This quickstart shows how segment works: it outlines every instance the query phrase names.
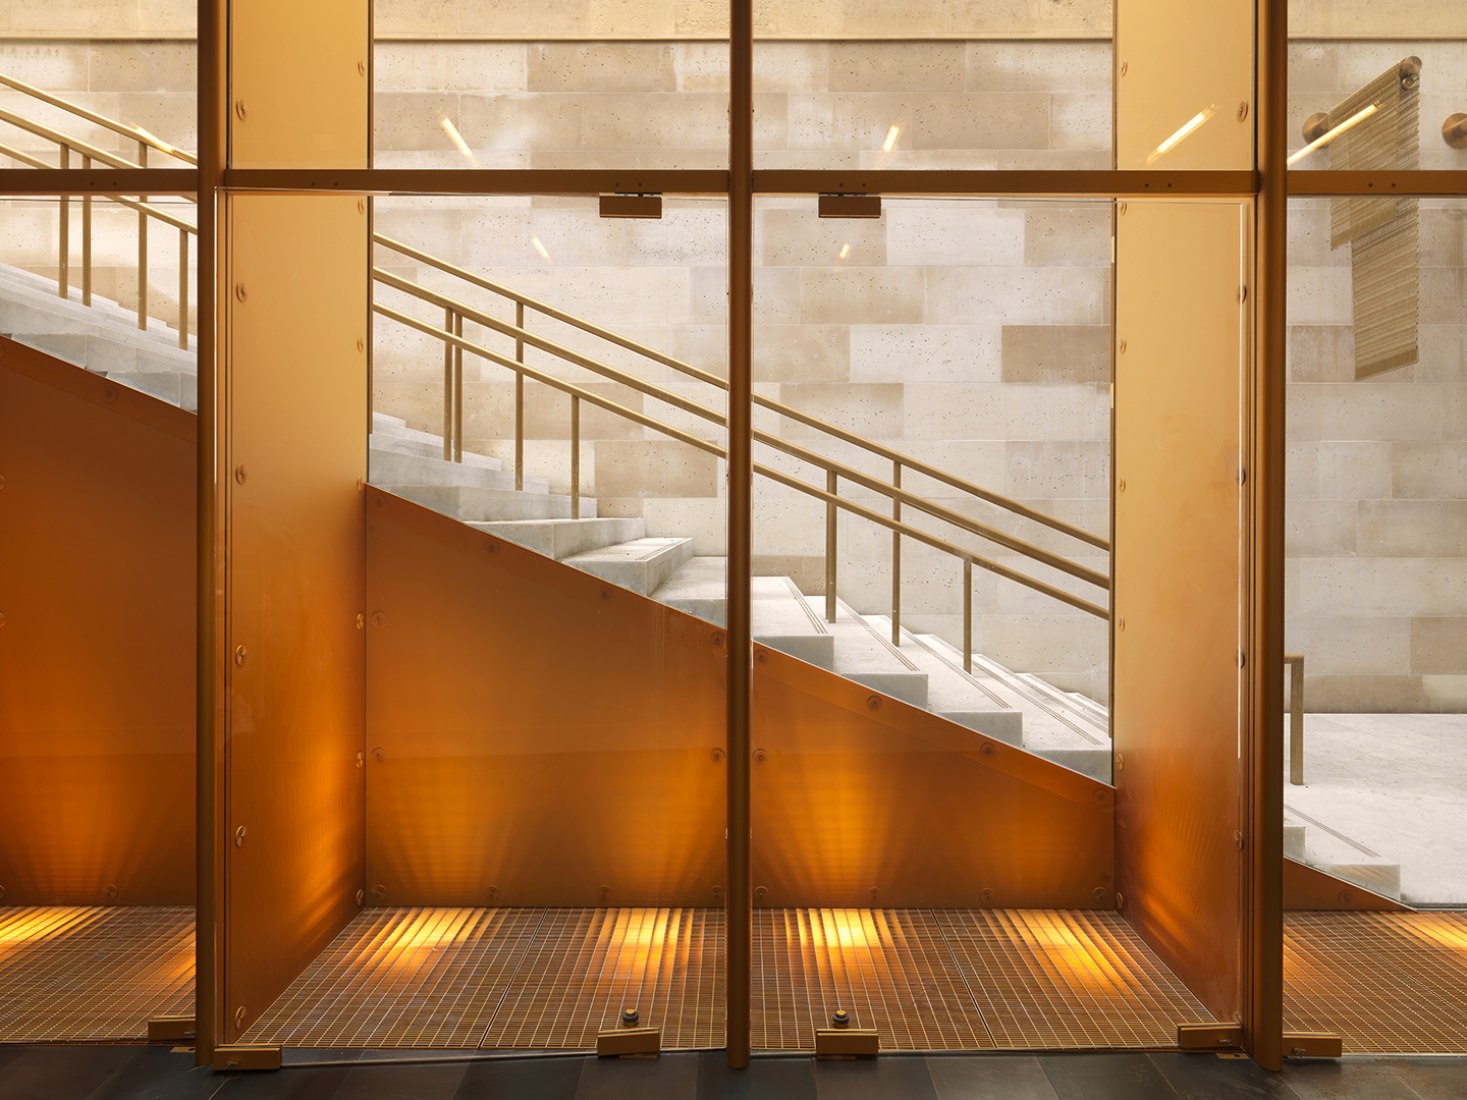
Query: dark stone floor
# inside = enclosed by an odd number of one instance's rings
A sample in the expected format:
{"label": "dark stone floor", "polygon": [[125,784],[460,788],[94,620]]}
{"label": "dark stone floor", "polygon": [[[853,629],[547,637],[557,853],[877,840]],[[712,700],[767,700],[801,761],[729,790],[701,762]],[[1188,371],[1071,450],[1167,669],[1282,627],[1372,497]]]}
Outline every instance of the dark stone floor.
{"label": "dark stone floor", "polygon": [[[1258,1097],[1292,1100],[1467,1100],[1467,1058],[1350,1058],[1335,1062],[1290,1063],[1281,1074],[1268,1074],[1246,1059],[1176,1054],[1109,1054],[888,1056],[869,1062],[816,1062],[807,1057],[763,1057],[741,1072],[728,1069],[722,1053],[668,1054],[654,1061],[600,1061],[588,1056],[506,1057],[470,1062],[414,1054],[426,1064],[392,1065],[403,1053],[290,1051],[285,1069],[274,1073],[225,1075],[194,1068],[191,1055],[158,1047],[47,1047],[0,1047],[0,1098],[7,1100],[241,1100],[252,1097],[298,1100],[469,1100],[526,1097],[535,1100],[708,1100],[745,1097],[761,1100],[1144,1100],[1229,1100]],[[347,1063],[323,1067],[306,1064],[325,1061]]]}

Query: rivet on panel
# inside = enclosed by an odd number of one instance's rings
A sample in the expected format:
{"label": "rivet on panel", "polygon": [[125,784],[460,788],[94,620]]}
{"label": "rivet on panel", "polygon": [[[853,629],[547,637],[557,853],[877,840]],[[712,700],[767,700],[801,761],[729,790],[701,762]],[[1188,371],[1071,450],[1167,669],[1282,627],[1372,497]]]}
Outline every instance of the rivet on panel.
{"label": "rivet on panel", "polygon": [[364,767],[364,753],[360,751],[356,755],[356,766],[359,770]]}
{"label": "rivet on panel", "polygon": [[6,621],[6,617],[4,613],[0,613],[0,627],[4,626]]}
{"label": "rivet on panel", "polygon": [[850,1016],[847,1010],[838,1007],[832,1014],[832,1022],[834,1026],[841,1027],[849,1026],[850,1021]]}
{"label": "rivet on panel", "polygon": [[1115,759],[1115,770],[1120,771],[1124,770],[1124,758],[1122,754],[1116,754]]}
{"label": "rivet on panel", "polygon": [[599,887],[600,900],[603,905],[609,903],[612,890],[610,886],[604,884]]}
{"label": "rivet on panel", "polygon": [[386,618],[384,611],[379,610],[372,613],[372,620],[374,626],[381,627],[385,626]]}
{"label": "rivet on panel", "polygon": [[717,904],[722,904],[724,891],[722,885],[714,885],[711,889],[712,896]]}
{"label": "rivet on panel", "polygon": [[247,480],[247,471],[245,465],[241,464],[235,467],[234,476],[237,483],[242,484]]}
{"label": "rivet on panel", "polygon": [[1104,788],[1098,788],[1093,795],[1094,801],[1099,804],[1104,804],[1109,799],[1109,791]]}
{"label": "rivet on panel", "polygon": [[1246,654],[1244,651],[1240,651],[1238,657],[1238,663],[1240,669],[1246,667]]}
{"label": "rivet on panel", "polygon": [[1115,908],[1117,912],[1122,911],[1125,905],[1125,899],[1123,894],[1118,891],[1115,895]]}
{"label": "rivet on panel", "polygon": [[621,1022],[624,1026],[628,1026],[636,1024],[640,1018],[639,1010],[633,1006],[628,1006],[623,1009],[620,1016]]}
{"label": "rivet on panel", "polygon": [[247,115],[247,108],[244,100],[237,100],[235,104],[235,112],[237,117],[242,121],[246,119]]}
{"label": "rivet on panel", "polygon": [[764,886],[756,886],[754,893],[754,898],[756,903],[764,901],[768,895],[768,888]]}
{"label": "rivet on panel", "polygon": [[375,885],[372,892],[374,897],[379,900],[384,899],[387,893],[387,887],[383,884],[380,883]]}
{"label": "rivet on panel", "polygon": [[984,757],[992,757],[996,751],[994,745],[990,742],[985,742],[980,745],[979,750],[980,755]]}
{"label": "rivet on panel", "polygon": [[247,1017],[247,1011],[246,1006],[241,1005],[235,1010],[234,1017],[234,1024],[237,1029],[243,1028],[244,1023]]}
{"label": "rivet on panel", "polygon": [[723,749],[719,748],[712,749],[710,754],[711,760],[715,763],[720,763],[724,758],[725,754]]}
{"label": "rivet on panel", "polygon": [[1105,887],[1097,887],[1092,891],[1092,896],[1095,902],[1103,905],[1106,900],[1108,892]]}
{"label": "rivet on panel", "polygon": [[767,751],[762,748],[756,748],[753,753],[753,758],[756,763],[763,763],[767,758]]}
{"label": "rivet on panel", "polygon": [[1117,621],[1117,629],[1123,633],[1126,629],[1126,621],[1124,617],[1120,617]]}
{"label": "rivet on panel", "polygon": [[247,300],[247,292],[244,283],[237,283],[234,290],[235,296],[238,301],[242,303]]}
{"label": "rivet on panel", "polygon": [[247,836],[247,826],[241,825],[235,830],[235,841],[236,847],[243,847]]}
{"label": "rivet on panel", "polygon": [[1120,354],[1126,354],[1128,347],[1128,343],[1124,338],[1118,341],[1118,350]]}
{"label": "rivet on panel", "polygon": [[868,900],[874,904],[879,896],[879,888],[875,887],[868,888],[867,894]]}
{"label": "rivet on panel", "polygon": [[1246,303],[1248,296],[1248,288],[1246,284],[1240,286],[1238,293],[1238,299],[1239,303]]}
{"label": "rivet on panel", "polygon": [[1128,207],[1128,203],[1124,202],[1120,202],[1118,205],[1118,212],[1122,217],[1127,213]]}
{"label": "rivet on panel", "polygon": [[6,893],[5,887],[0,886],[0,899],[3,899]]}
{"label": "rivet on panel", "polygon": [[1118,478],[1117,487],[1118,492],[1125,493],[1127,486],[1127,482],[1125,478]]}
{"label": "rivet on panel", "polygon": [[115,387],[107,386],[103,392],[103,398],[104,402],[109,403],[115,402],[119,393]]}
{"label": "rivet on panel", "polygon": [[247,648],[242,644],[237,646],[234,652],[234,661],[236,665],[241,667],[246,663],[247,655]]}
{"label": "rivet on panel", "polygon": [[600,592],[600,598],[604,601],[609,601],[611,597],[610,589],[604,588]]}
{"label": "rivet on panel", "polygon": [[1242,851],[1245,846],[1245,838],[1243,832],[1240,830],[1235,830],[1234,837],[1236,849]]}
{"label": "rivet on panel", "polygon": [[488,900],[492,903],[496,901],[500,889],[495,885],[492,884],[487,887],[486,894]]}
{"label": "rivet on panel", "polygon": [[995,895],[994,891],[990,888],[985,888],[980,891],[979,896],[980,903],[987,905],[993,902]]}
{"label": "rivet on panel", "polygon": [[1352,892],[1348,889],[1341,889],[1337,895],[1337,901],[1342,905],[1349,905],[1354,900]]}
{"label": "rivet on panel", "polygon": [[366,76],[366,64],[364,60],[359,60],[357,63],[357,70],[360,76]]}
{"label": "rivet on panel", "polygon": [[755,652],[755,664],[761,666],[766,665],[768,661],[768,653],[761,649]]}
{"label": "rivet on panel", "polygon": [[359,907],[364,904],[365,894],[363,889],[359,888],[356,892],[355,898],[356,903]]}
{"label": "rivet on panel", "polygon": [[879,709],[881,705],[881,697],[873,694],[867,698],[866,703],[868,709],[874,711]]}
{"label": "rivet on panel", "polygon": [[1128,61],[1123,59],[1120,63],[1119,71],[1121,76],[1124,77],[1128,74],[1129,65]]}
{"label": "rivet on panel", "polygon": [[118,887],[114,884],[109,884],[106,889],[106,895],[109,900],[115,900],[118,896]]}
{"label": "rivet on panel", "polygon": [[714,648],[721,648],[724,643],[724,635],[720,632],[714,632],[710,637],[710,641]]}
{"label": "rivet on panel", "polygon": [[0,489],[3,489],[5,485],[5,479],[3,475],[0,475]]}
{"label": "rivet on panel", "polygon": [[1246,120],[1249,114],[1250,106],[1247,101],[1241,101],[1237,110],[1237,119],[1241,122]]}
{"label": "rivet on panel", "polygon": [[365,618],[364,613],[358,612],[355,617],[356,630],[363,630],[365,625]]}
{"label": "rivet on panel", "polygon": [[372,755],[373,759],[380,762],[384,759],[385,755],[384,749],[381,747],[375,747],[372,751]]}
{"label": "rivet on panel", "polygon": [[380,510],[385,509],[386,505],[385,498],[379,497],[375,501],[376,508]]}
{"label": "rivet on panel", "polygon": [[359,337],[356,342],[356,348],[359,353],[365,352],[365,340]]}

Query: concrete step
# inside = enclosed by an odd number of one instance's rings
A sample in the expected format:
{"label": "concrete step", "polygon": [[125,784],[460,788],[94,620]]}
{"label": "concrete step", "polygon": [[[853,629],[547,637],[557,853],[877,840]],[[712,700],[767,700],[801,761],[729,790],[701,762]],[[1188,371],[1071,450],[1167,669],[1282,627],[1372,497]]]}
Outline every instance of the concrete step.
{"label": "concrete step", "polygon": [[[833,667],[834,641],[817,615],[812,614],[794,583],[788,577],[756,577],[751,579],[752,632],[756,641],[828,670]],[[661,602],[720,626],[726,626],[726,559],[721,557],[693,557],[652,594]]]}
{"label": "concrete step", "polygon": [[[1023,746],[1025,750],[1103,782],[1111,782],[1112,758],[1110,739],[1097,734],[1086,724],[1076,722],[1000,664],[975,653],[971,677],[989,698],[1001,700],[1011,708],[1022,711]],[[962,652],[936,635],[918,634],[913,639],[961,673],[963,665]]]}
{"label": "concrete step", "polygon": [[[372,436],[373,446],[403,454],[443,459],[443,439],[441,435],[408,427],[405,419],[373,411]],[[494,470],[503,469],[503,463],[496,457],[465,451],[461,464],[474,465]]]}
{"label": "concrete step", "polygon": [[1292,856],[1307,865],[1376,893],[1402,901],[1401,866],[1324,822],[1285,804],[1285,853],[1290,854],[1290,828],[1302,829],[1302,856]]}
{"label": "concrete step", "polygon": [[[927,673],[921,670],[871,624],[844,602],[837,600],[835,622],[825,621],[825,626],[834,639],[834,672],[862,685],[917,707],[928,709],[929,685]],[[805,601],[813,615],[822,619],[825,612],[825,596],[806,596]]]}
{"label": "concrete step", "polygon": [[[469,523],[505,520],[571,519],[571,498],[567,495],[538,492],[520,492],[510,489],[457,486],[380,484],[381,488],[414,501],[441,513]],[[596,518],[596,502],[594,498],[581,497],[579,518]]]}
{"label": "concrete step", "polygon": [[[477,487],[516,490],[514,473],[467,461],[462,463],[446,461],[440,456],[404,453],[390,446],[398,441],[374,432],[370,439],[369,475],[373,484]],[[523,491],[535,493],[549,493],[549,479],[526,477]]]}
{"label": "concrete step", "polygon": [[197,375],[193,372],[160,371],[138,372],[105,372],[104,376],[109,380],[152,396],[190,412],[197,412]]}
{"label": "concrete step", "polygon": [[642,518],[605,517],[574,519],[543,519],[479,522],[468,522],[472,527],[557,560],[605,547],[643,538],[646,524]]}
{"label": "concrete step", "polygon": [[1109,738],[1109,727],[1108,712],[1093,701],[1079,693],[1065,691],[1031,673],[1020,673],[1016,676],[1022,683],[1042,697],[1059,712],[1102,737]]}
{"label": "concrete step", "polygon": [[[1001,696],[986,689],[982,681],[963,672],[960,665],[955,667],[918,642],[909,631],[902,630],[900,651],[907,660],[928,678],[927,709],[947,720],[1019,747],[1024,745],[1023,727],[1024,713]],[[867,615],[864,620],[888,642],[892,634],[889,616]]]}
{"label": "concrete step", "polygon": [[654,538],[644,537],[572,555],[563,559],[566,564],[643,595],[651,595],[678,569],[692,558],[694,541],[690,538]]}

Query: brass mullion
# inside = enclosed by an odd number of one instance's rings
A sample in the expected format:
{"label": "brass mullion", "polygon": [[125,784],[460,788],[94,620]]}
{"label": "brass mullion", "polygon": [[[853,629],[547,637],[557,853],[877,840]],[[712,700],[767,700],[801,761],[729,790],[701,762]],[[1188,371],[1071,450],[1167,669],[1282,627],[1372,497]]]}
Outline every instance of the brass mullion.
{"label": "brass mullion", "polygon": [[[59,233],[58,256],[58,297],[67,298],[69,291],[69,248],[70,196],[64,192],[59,198]],[[68,170],[70,150],[65,144],[59,147],[59,165],[62,171]]]}
{"label": "brass mullion", "polygon": [[[94,195],[87,194],[82,197],[82,300],[84,305],[90,306],[92,302],[92,222]],[[83,170],[89,169],[92,163],[90,157],[83,157]]]}
{"label": "brass mullion", "polygon": [[[524,480],[524,456],[525,380],[522,372],[515,371],[515,412],[514,463],[515,490],[523,490]],[[523,302],[517,302],[515,327],[523,333],[525,327],[525,306]],[[515,359],[517,363],[524,364],[524,341],[522,337],[515,337]]]}
{"label": "brass mullion", "polygon": [[[144,331],[147,327],[148,286],[148,214],[140,209],[138,216],[138,253],[137,300],[138,328]],[[140,141],[138,145],[140,167],[146,169],[148,146]],[[146,205],[148,196],[144,194],[139,194],[139,202]]]}
{"label": "brass mullion", "polygon": [[[892,564],[891,641],[894,646],[900,646],[901,594],[901,536],[899,531],[892,530]],[[898,461],[893,463],[892,487],[896,489],[901,489],[902,464]],[[892,505],[892,519],[901,520],[901,499],[893,496]]]}

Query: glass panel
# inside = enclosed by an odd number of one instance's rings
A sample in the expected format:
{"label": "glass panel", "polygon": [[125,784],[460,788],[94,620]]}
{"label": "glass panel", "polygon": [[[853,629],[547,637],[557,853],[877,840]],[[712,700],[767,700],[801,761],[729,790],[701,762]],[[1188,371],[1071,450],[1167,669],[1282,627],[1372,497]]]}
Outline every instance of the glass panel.
{"label": "glass panel", "polygon": [[1467,33],[1467,16],[1455,5],[1426,6],[1397,0],[1371,4],[1336,4],[1321,0],[1290,0],[1289,135],[1293,167],[1311,170],[1460,169],[1467,165],[1467,128],[1462,127],[1467,106],[1467,59],[1461,42]]}
{"label": "glass panel", "polygon": [[461,167],[563,169],[614,167],[657,169],[725,167],[728,153],[728,12],[704,5],[599,4],[585,0],[554,0],[550,3],[421,4],[410,0],[375,0],[374,140],[376,165],[397,168]]}
{"label": "glass panel", "polygon": [[1112,7],[1110,0],[1081,4],[915,5],[905,0],[880,0],[857,4],[806,5],[792,0],[760,0],[755,7],[755,160],[760,168],[904,168],[1091,169],[1111,167]]}
{"label": "glass panel", "polygon": [[[1302,659],[1303,682],[1286,800],[1288,853],[1315,868],[1415,905],[1467,905],[1467,863],[1451,842],[1467,802],[1467,422],[1467,375],[1464,371],[1467,204],[1460,200],[1335,199],[1294,201],[1290,221],[1288,650]],[[1351,232],[1336,248],[1330,244],[1342,223]]]}
{"label": "glass panel", "polygon": [[150,167],[185,167],[178,150],[190,155],[197,145],[195,5],[190,3],[142,4],[89,3],[43,4],[25,0],[9,4],[0,19],[0,146],[0,166],[121,167],[143,163]]}
{"label": "glass panel", "polygon": [[[73,199],[72,293],[59,295],[61,199],[53,196],[0,203],[0,411],[0,823],[0,1043],[142,1041],[151,1017],[193,1014],[195,785],[194,678],[195,417],[179,403],[192,404],[194,357],[155,313],[140,332],[127,285],[136,281],[133,213],[98,204],[92,227],[95,288],[88,303],[81,294],[80,202]],[[152,303],[170,323],[176,306],[160,290]]]}

